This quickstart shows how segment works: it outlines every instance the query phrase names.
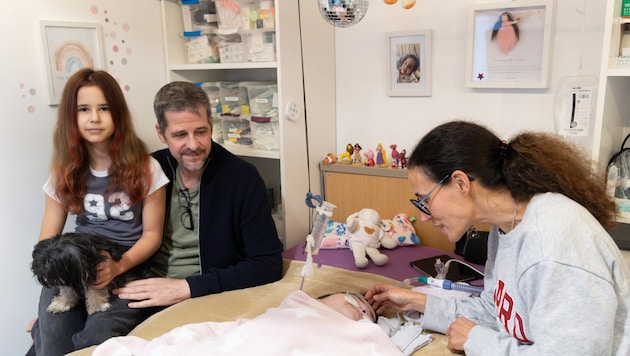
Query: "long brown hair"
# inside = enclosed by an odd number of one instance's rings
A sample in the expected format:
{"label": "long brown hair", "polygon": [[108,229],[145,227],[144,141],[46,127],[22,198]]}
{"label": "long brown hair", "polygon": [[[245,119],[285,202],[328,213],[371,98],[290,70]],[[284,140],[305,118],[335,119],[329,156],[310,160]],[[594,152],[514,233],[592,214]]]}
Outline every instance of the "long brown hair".
{"label": "long brown hair", "polygon": [[584,206],[599,222],[606,229],[612,228],[615,224],[616,205],[605,195],[605,180],[594,171],[591,160],[583,151],[556,135],[540,132],[525,132],[518,134],[508,142],[504,142],[488,129],[478,124],[462,121],[454,121],[440,125],[424,136],[415,148],[408,162],[408,168],[421,168],[426,175],[436,181],[457,169],[462,170],[479,181],[483,186],[493,189],[506,188],[517,202],[528,201],[535,193],[556,192],[564,195]]}
{"label": "long brown hair", "polygon": [[80,133],[77,122],[78,107],[77,96],[79,89],[85,86],[97,86],[102,92],[108,105],[115,127],[108,153],[112,162],[109,170],[110,186],[107,191],[123,191],[129,196],[132,205],[142,200],[148,191],[151,183],[150,158],[146,145],[136,134],[131,117],[130,111],[118,82],[107,72],[86,68],[78,71],[70,77],[64,88],[58,110],[58,116],[53,138],[53,154],[51,162],[51,172],[57,197],[66,207],[68,211],[76,214],[83,211],[83,200],[86,193],[86,185],[89,175],[89,156],[86,144]]}

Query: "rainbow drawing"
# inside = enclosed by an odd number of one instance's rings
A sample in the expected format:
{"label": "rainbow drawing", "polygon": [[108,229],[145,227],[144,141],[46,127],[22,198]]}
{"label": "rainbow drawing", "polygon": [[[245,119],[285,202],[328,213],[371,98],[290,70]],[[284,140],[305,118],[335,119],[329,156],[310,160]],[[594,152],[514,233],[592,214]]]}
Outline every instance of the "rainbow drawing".
{"label": "rainbow drawing", "polygon": [[57,48],[54,53],[54,58],[55,68],[57,72],[68,73],[72,73],[82,68],[87,67],[93,68],[93,59],[88,49],[79,41],[67,41]]}

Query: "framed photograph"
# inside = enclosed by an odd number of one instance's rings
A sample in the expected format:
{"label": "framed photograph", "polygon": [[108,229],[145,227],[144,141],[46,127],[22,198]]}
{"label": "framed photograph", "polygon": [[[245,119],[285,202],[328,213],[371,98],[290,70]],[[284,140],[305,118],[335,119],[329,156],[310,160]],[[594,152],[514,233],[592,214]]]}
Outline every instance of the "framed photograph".
{"label": "framed photograph", "polygon": [[466,86],[473,88],[549,88],[549,65],[551,57],[552,36],[554,29],[554,0],[524,0],[499,3],[477,4],[472,7],[470,12],[469,31],[467,54]]}
{"label": "framed photograph", "polygon": [[104,54],[102,44],[100,28],[98,24],[90,23],[63,22],[51,21],[41,21],[41,29],[48,83],[49,105],[58,105],[65,84],[71,75],[80,69],[86,67],[97,69],[104,69]]}
{"label": "framed photograph", "polygon": [[388,77],[388,96],[431,96],[431,81],[432,77],[431,52],[431,30],[418,30],[414,31],[386,33],[386,44],[388,51],[387,69]]}

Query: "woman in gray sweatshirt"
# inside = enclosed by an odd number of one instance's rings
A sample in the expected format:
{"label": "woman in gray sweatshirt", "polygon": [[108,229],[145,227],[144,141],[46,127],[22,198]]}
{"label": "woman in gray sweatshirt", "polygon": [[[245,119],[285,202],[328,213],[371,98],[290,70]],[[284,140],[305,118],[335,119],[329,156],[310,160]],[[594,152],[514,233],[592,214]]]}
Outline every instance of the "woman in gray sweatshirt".
{"label": "woman in gray sweatshirt", "polygon": [[605,195],[604,180],[593,173],[591,163],[579,150],[552,134],[527,132],[516,135],[510,142],[503,141],[485,127],[470,122],[456,121],[441,125],[429,132],[417,145],[409,160],[409,181],[417,196],[413,203],[422,212],[421,218],[439,228],[450,241],[456,242],[472,224],[492,225],[488,243],[488,258],[485,266],[484,289],[479,298],[444,299],[388,285],[375,285],[366,295],[378,312],[390,308],[423,312],[423,328],[446,333],[449,350],[469,355],[630,355],[630,269],[607,231],[615,226],[616,205]]}

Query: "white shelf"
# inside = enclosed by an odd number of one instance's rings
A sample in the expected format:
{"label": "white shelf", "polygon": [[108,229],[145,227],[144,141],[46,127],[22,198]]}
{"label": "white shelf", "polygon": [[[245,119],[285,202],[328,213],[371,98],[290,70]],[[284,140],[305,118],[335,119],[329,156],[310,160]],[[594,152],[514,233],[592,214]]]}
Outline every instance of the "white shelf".
{"label": "white shelf", "polygon": [[630,77],[630,68],[614,68],[612,69],[608,69],[607,74],[608,76],[615,77]]}
{"label": "white shelf", "polygon": [[251,69],[273,69],[277,68],[277,62],[254,62],[232,63],[218,63],[196,64],[178,64],[169,66],[169,70],[176,71],[199,70],[218,70]]}
{"label": "white shelf", "polygon": [[276,159],[280,159],[280,151],[274,151],[254,149],[250,147],[244,146],[239,146],[232,144],[220,144],[225,148],[232,153],[239,156],[255,157],[260,158]]}

